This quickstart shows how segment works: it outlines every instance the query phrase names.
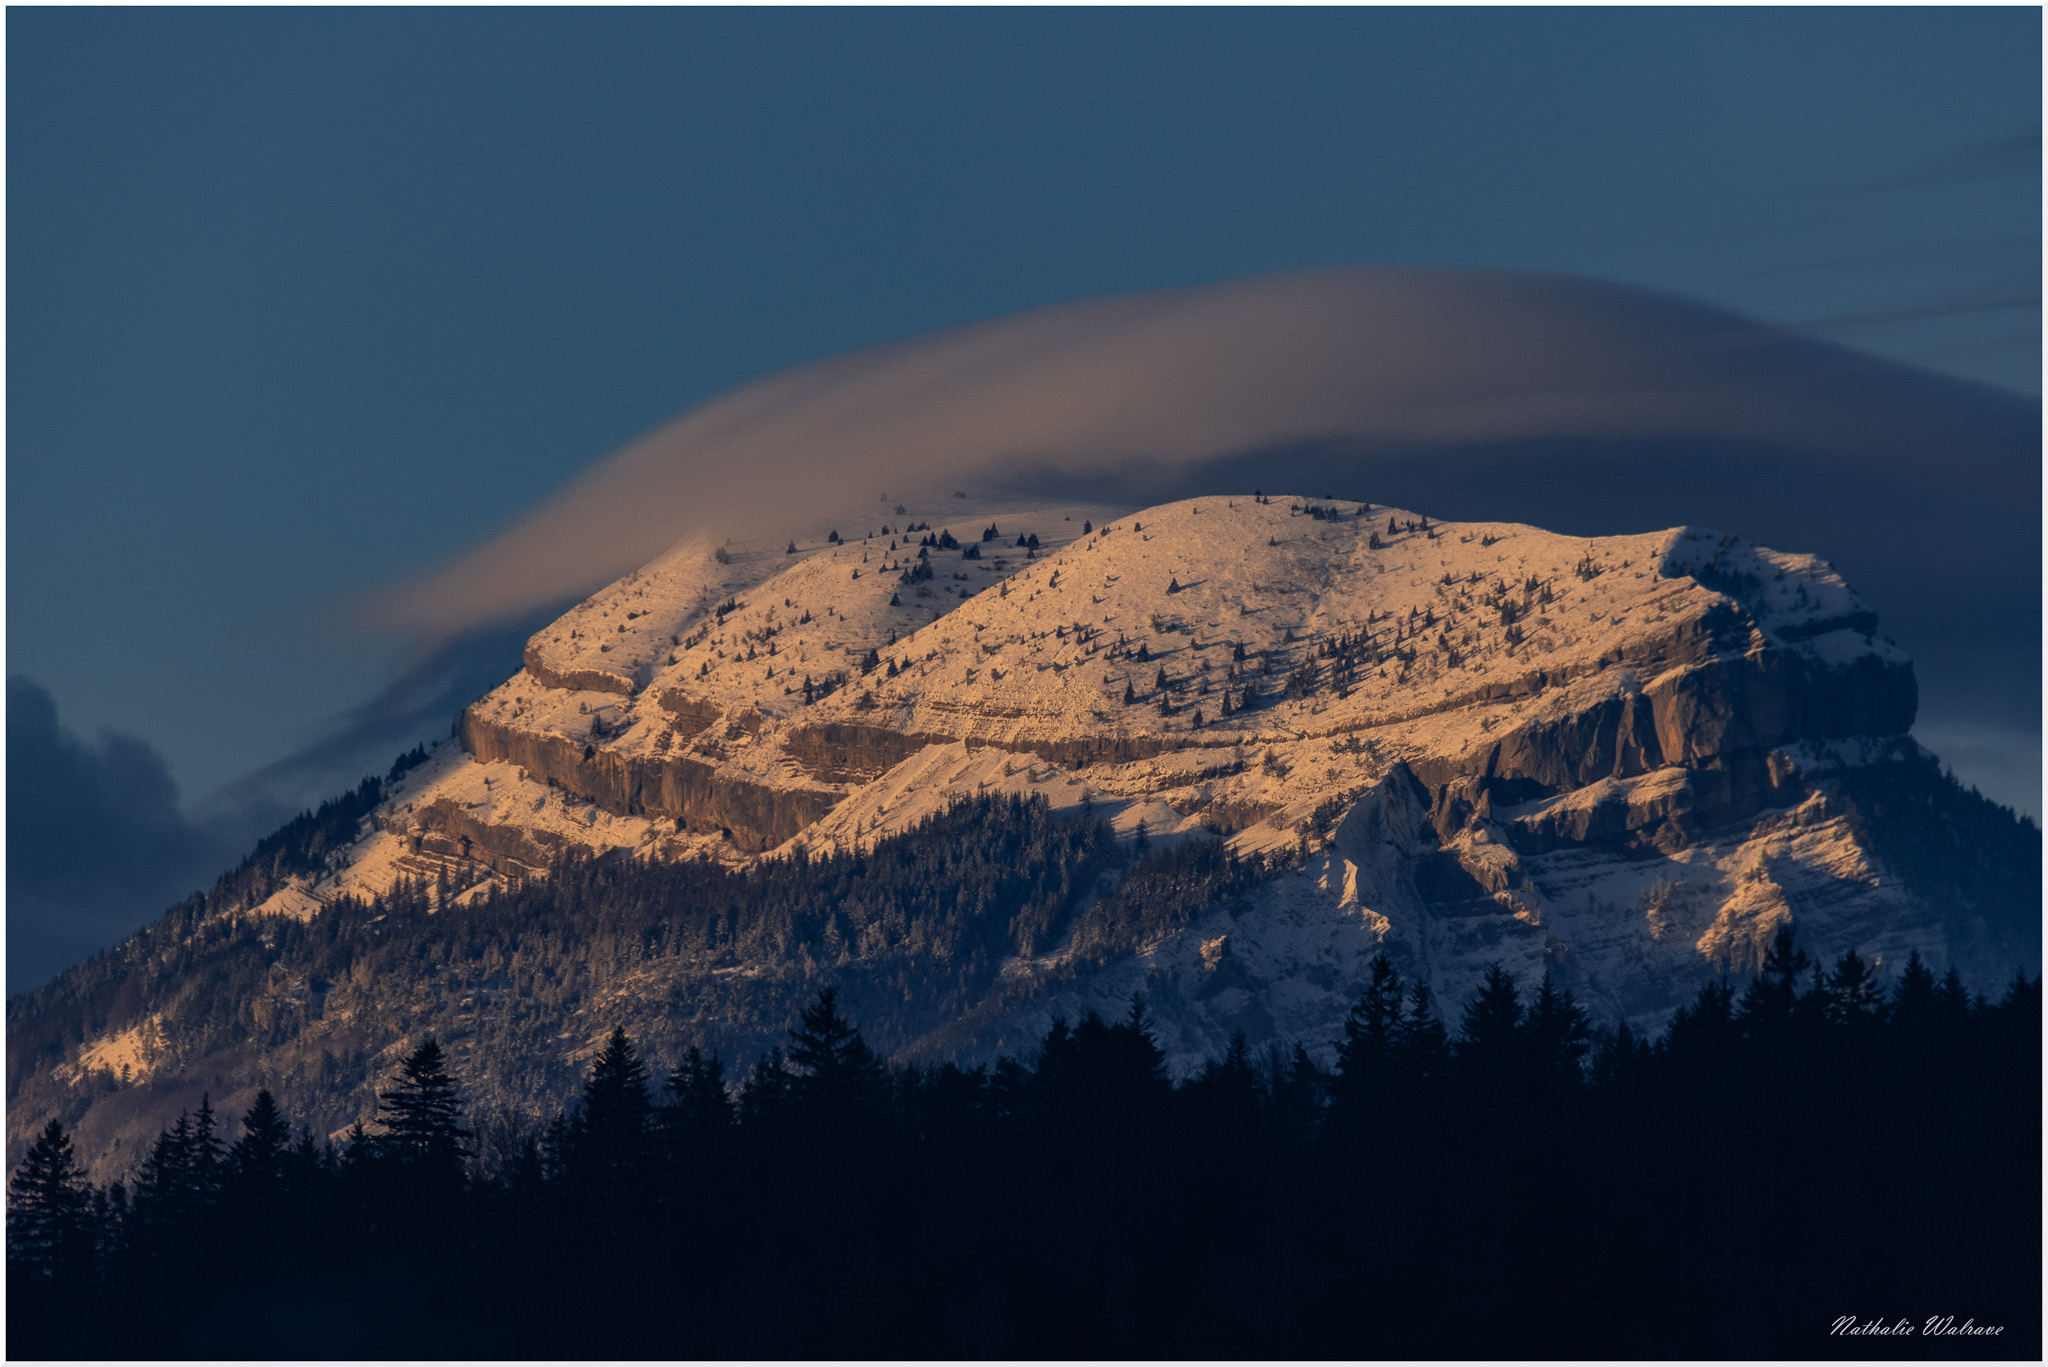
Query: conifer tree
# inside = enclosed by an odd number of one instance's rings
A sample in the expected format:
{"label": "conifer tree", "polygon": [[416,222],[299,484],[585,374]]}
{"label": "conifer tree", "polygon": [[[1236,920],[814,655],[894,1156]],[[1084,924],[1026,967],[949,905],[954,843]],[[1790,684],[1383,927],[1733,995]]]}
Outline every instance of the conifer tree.
{"label": "conifer tree", "polygon": [[699,1139],[723,1135],[730,1127],[734,1118],[732,1103],[725,1086],[722,1060],[715,1053],[708,1059],[692,1044],[665,1086],[670,1099],[664,1113],[664,1124],[673,1134]]}
{"label": "conifer tree", "polygon": [[1762,961],[1759,973],[1744,992],[1739,1014],[1743,1028],[1753,1034],[1783,1026],[1792,1019],[1797,993],[1796,979],[1810,967],[1810,959],[1796,946],[1793,928],[1787,924],[1780,926]]}
{"label": "conifer tree", "polygon": [[778,1044],[753,1064],[740,1091],[739,1108],[743,1125],[761,1127],[771,1123],[785,1112],[793,1094],[794,1076],[788,1069],[782,1048]]}
{"label": "conifer tree", "polygon": [[794,1091],[798,1100],[837,1109],[874,1101],[884,1080],[884,1068],[855,1025],[838,1012],[836,986],[826,985],[803,1011],[798,1025],[791,1030],[787,1059],[796,1076]]}
{"label": "conifer tree", "polygon": [[644,1130],[649,1110],[648,1072],[623,1026],[615,1025],[604,1047],[594,1061],[583,1091],[585,1129],[630,1134]]}
{"label": "conifer tree", "polygon": [[1200,1123],[1209,1131],[1209,1139],[1226,1147],[1248,1144],[1257,1134],[1267,1096],[1242,1030],[1234,1031],[1223,1058],[1207,1060],[1199,1074],[1187,1085]]}
{"label": "conifer tree", "polygon": [[1952,1028],[1966,1024],[1970,1014],[1969,996],[1956,969],[1952,965],[1945,975],[1935,994],[1935,1005],[1939,1017]]}
{"label": "conifer tree", "polygon": [[1289,1142],[1305,1146],[1315,1135],[1329,1079],[1314,1062],[1306,1047],[1297,1042],[1291,1056],[1282,1064],[1276,1048],[1273,1057],[1272,1077],[1268,1085],[1276,1121]]}
{"label": "conifer tree", "polygon": [[1639,1040],[1624,1018],[1611,1030],[1602,1031],[1593,1053],[1591,1066],[1592,1080],[1597,1087],[1612,1090],[1633,1084],[1647,1063],[1649,1052],[1647,1041]]}
{"label": "conifer tree", "polygon": [[189,1115],[181,1112],[176,1122],[162,1131],[137,1170],[134,1197],[137,1224],[146,1234],[155,1235],[167,1230],[185,1215],[194,1205],[187,1178],[187,1160],[191,1128]]}
{"label": "conifer tree", "polygon": [[71,1138],[56,1118],[49,1120],[8,1182],[7,1234],[9,1267],[41,1280],[78,1279],[84,1275],[91,1248],[90,1199],[84,1177],[76,1161]]}
{"label": "conifer tree", "polygon": [[228,1149],[227,1164],[233,1183],[242,1193],[254,1195],[274,1194],[284,1183],[286,1166],[293,1150],[290,1127],[269,1091],[262,1089],[242,1122],[244,1134]]}
{"label": "conifer tree", "polygon": [[571,1128],[569,1163],[571,1179],[601,1202],[614,1202],[630,1197],[645,1175],[650,1153],[652,1111],[648,1088],[648,1072],[622,1025],[615,1026],[593,1064],[583,1087],[582,1108]]}
{"label": "conifer tree", "polygon": [[210,1104],[210,1094],[203,1093],[198,1110],[194,1113],[184,1146],[184,1182],[189,1202],[199,1206],[211,1206],[218,1198],[225,1170],[225,1147],[218,1131],[217,1117]]}
{"label": "conifer tree", "polygon": [[1936,980],[1915,949],[1910,951],[1908,961],[1893,991],[1888,1007],[1889,1018],[1894,1023],[1910,1029],[1923,1029],[1934,1020],[1936,1012]]}
{"label": "conifer tree", "polygon": [[1832,1022],[1860,1030],[1872,1026],[1880,1019],[1883,1009],[1883,994],[1872,968],[1851,948],[1844,953],[1827,979],[1828,997],[1825,1010]]}
{"label": "conifer tree", "polygon": [[138,1169],[136,1187],[138,1196],[145,1194],[169,1200],[182,1185],[186,1140],[189,1133],[189,1115],[182,1112],[172,1126],[161,1129],[157,1140]]}
{"label": "conifer tree", "polygon": [[457,1082],[447,1069],[443,1049],[431,1034],[403,1060],[392,1088],[379,1094],[378,1133],[369,1137],[370,1153],[412,1167],[442,1183],[459,1183],[461,1163],[467,1152],[464,1141],[471,1136],[460,1124],[461,1108]]}
{"label": "conifer tree", "polygon": [[1426,984],[1417,983],[1411,987],[1409,1009],[1403,1021],[1397,1041],[1396,1058],[1402,1074],[1417,1082],[1442,1078],[1452,1051],[1447,1032],[1435,1009],[1431,992]]}
{"label": "conifer tree", "polygon": [[1381,950],[1370,964],[1368,985],[1343,1022],[1344,1037],[1337,1045],[1337,1073],[1332,1097],[1342,1110],[1362,1113],[1372,1089],[1382,1084],[1393,1064],[1403,1018],[1403,986],[1389,956]]}
{"label": "conifer tree", "polygon": [[1733,1002],[1733,988],[1725,982],[1702,985],[1691,1004],[1679,1008],[1667,1033],[1666,1050],[1695,1073],[1724,1071],[1734,1057],[1734,1047],[1741,1029]]}
{"label": "conifer tree", "polygon": [[1582,1080],[1584,1059],[1590,1047],[1591,1031],[1588,1015],[1577,1004],[1570,990],[1557,990],[1548,972],[1527,1012],[1524,1028],[1532,1065],[1539,1076],[1575,1084]]}
{"label": "conifer tree", "polygon": [[1522,1010],[1515,981],[1498,962],[1489,967],[1478,993],[1465,1007],[1456,1052],[1460,1061],[1484,1073],[1501,1073],[1509,1069],[1518,1050]]}

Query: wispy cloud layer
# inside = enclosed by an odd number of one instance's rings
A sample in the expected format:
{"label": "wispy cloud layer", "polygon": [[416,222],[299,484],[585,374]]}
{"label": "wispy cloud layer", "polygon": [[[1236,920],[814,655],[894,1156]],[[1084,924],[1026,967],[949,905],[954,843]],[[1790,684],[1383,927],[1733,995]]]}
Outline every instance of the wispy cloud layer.
{"label": "wispy cloud layer", "polygon": [[1019,467],[1085,472],[1182,466],[1280,444],[1343,437],[1388,450],[1549,437],[1710,437],[1782,446],[1849,473],[1908,466],[1939,448],[1957,479],[2010,477],[1996,457],[2035,406],[1786,333],[1667,295],[1567,277],[1506,273],[1353,269],[1072,303],[870,349],[777,375],[708,403],[598,465],[505,533],[441,569],[378,597],[369,614],[380,625],[448,635],[581,591],[639,564],[690,531],[819,515],[890,486],[1004,482]]}
{"label": "wispy cloud layer", "polygon": [[1921,660],[1928,700],[1936,709],[1983,708],[2038,735],[2040,408],[2036,400],[1914,369],[1668,295],[1586,278],[1507,272],[1345,269],[1075,302],[880,346],[779,374],[711,401],[605,460],[493,540],[363,605],[364,621],[439,642],[589,590],[697,531],[776,533],[898,490],[1061,483],[1137,500],[1254,482],[1418,505],[1440,516],[1515,517],[1587,533],[1705,522],[1836,557]]}

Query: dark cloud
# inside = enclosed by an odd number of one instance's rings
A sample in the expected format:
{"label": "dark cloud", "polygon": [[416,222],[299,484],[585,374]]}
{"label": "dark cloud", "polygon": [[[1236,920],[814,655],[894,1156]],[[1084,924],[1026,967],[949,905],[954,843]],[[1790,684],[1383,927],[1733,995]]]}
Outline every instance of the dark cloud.
{"label": "dark cloud", "polygon": [[9,994],[39,984],[60,969],[127,936],[185,894],[210,883],[231,856],[226,833],[196,824],[184,812],[167,766],[147,741],[109,732],[92,743],[61,726],[55,701],[41,685],[16,674],[7,685],[7,985]]}
{"label": "dark cloud", "polygon": [[[523,619],[504,627],[464,634],[417,660],[374,698],[317,728],[318,740],[190,805],[183,804],[163,757],[138,737],[108,733],[91,743],[61,725],[55,700],[42,685],[20,674],[8,680],[7,985],[9,993],[25,990],[134,932],[183,896],[209,885],[260,837],[301,811],[388,767],[393,757],[419,741],[441,738],[459,709],[518,670],[522,642],[541,622]],[[554,616],[554,605],[533,616]]]}

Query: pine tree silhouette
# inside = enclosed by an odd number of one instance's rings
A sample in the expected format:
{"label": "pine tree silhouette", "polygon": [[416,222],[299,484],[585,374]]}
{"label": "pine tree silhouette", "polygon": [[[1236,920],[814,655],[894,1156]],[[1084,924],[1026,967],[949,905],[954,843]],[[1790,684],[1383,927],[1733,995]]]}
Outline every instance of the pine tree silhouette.
{"label": "pine tree silhouette", "polygon": [[7,1238],[9,1266],[39,1280],[70,1280],[84,1277],[91,1250],[90,1201],[82,1171],[77,1164],[71,1139],[58,1119],[49,1120],[8,1182]]}
{"label": "pine tree silhouette", "polygon": [[1826,1009],[1831,1022],[1860,1030],[1873,1026],[1880,1019],[1884,1004],[1883,994],[1871,967],[1851,948],[1843,954],[1827,978],[1828,998]]}
{"label": "pine tree silhouette", "polygon": [[634,1208],[652,1199],[655,1151],[654,1116],[648,1091],[648,1071],[623,1027],[615,1025],[584,1082],[580,1109],[565,1133],[564,1180],[584,1236],[616,1251],[631,1242],[627,1234]]}
{"label": "pine tree silhouette", "polygon": [[1936,1009],[1941,1019],[1952,1028],[1960,1028],[1968,1023],[1970,1008],[1969,996],[1956,969],[1952,966],[1945,975],[1935,994]]}
{"label": "pine tree silhouette", "polygon": [[1796,946],[1793,928],[1789,924],[1780,926],[1762,961],[1759,973],[1745,991],[1738,1014],[1745,1030],[1755,1034],[1782,1027],[1791,1021],[1798,995],[1796,979],[1811,966],[1808,957]]}
{"label": "pine tree silhouette", "polygon": [[1314,1062],[1305,1045],[1297,1043],[1292,1053],[1283,1063],[1276,1048],[1273,1057],[1272,1076],[1269,1087],[1275,1119],[1286,1142],[1291,1146],[1305,1147],[1315,1138],[1330,1080]]}
{"label": "pine tree silhouette", "polygon": [[1908,960],[1894,989],[1887,1009],[1891,1020],[1915,1029],[1923,1029],[1935,1020],[1937,1009],[1937,990],[1935,980],[1916,949],[1910,951]]}
{"label": "pine tree silhouette", "polygon": [[1375,1123],[1390,1102],[1394,1074],[1404,1063],[1400,1057],[1404,1020],[1404,993],[1400,978],[1389,956],[1382,950],[1370,963],[1368,985],[1343,1022],[1343,1038],[1338,1041],[1336,1071],[1330,1083],[1333,1123],[1343,1129]]}
{"label": "pine tree silhouette", "polygon": [[1417,1083],[1439,1079],[1444,1076],[1451,1054],[1448,1034],[1435,1009],[1430,989],[1424,984],[1415,984],[1410,991],[1410,1003],[1397,1040],[1396,1059],[1402,1072]]}
{"label": "pine tree silhouette", "polygon": [[218,1202],[225,1173],[225,1146],[218,1132],[217,1117],[210,1104],[210,1094],[203,1093],[198,1110],[194,1113],[184,1143],[183,1168],[186,1199],[194,1207],[210,1207]]}
{"label": "pine tree silhouette", "polygon": [[1238,1167],[1252,1159],[1263,1136],[1269,1097],[1259,1068],[1255,1065],[1242,1030],[1234,1032],[1222,1059],[1209,1058],[1199,1073],[1181,1088],[1195,1123],[1202,1131],[1202,1148],[1219,1164]]}
{"label": "pine tree silhouette", "polygon": [[1589,1050],[1591,1038],[1590,1020],[1569,991],[1556,989],[1548,972],[1528,1010],[1523,1025],[1533,1071],[1541,1078],[1559,1080],[1575,1086],[1583,1080],[1584,1059]]}
{"label": "pine tree silhouette", "polygon": [[662,1126],[672,1137],[688,1142],[702,1142],[723,1136],[734,1122],[733,1104],[725,1086],[723,1063],[715,1053],[707,1060],[693,1044],[665,1085],[670,1101],[663,1109]]}
{"label": "pine tree silhouette", "polygon": [[[1254,1055],[1242,1035],[1176,1087],[1142,998],[1113,1023],[1092,1012],[986,1067],[883,1067],[828,992],[750,1074],[736,1113],[718,1059],[691,1049],[672,1073],[646,1169],[596,1188],[579,1130],[645,1111],[647,1074],[624,1031],[614,1031],[589,1069],[575,1121],[492,1123],[465,1200],[434,1206],[387,1146],[357,1129],[336,1164],[306,1135],[289,1145],[274,1097],[259,1093],[226,1157],[226,1199],[211,1205],[189,1159],[216,1122],[180,1115],[137,1168],[135,1192],[86,1185],[61,1125],[46,1126],[11,1181],[9,1347],[17,1356],[201,1356],[243,1331],[219,1307],[265,1303],[283,1283],[328,1352],[367,1341],[339,1336],[373,1294],[379,1340],[496,1354],[655,1356],[680,1333],[698,1356],[1073,1357],[1104,1345],[1131,1355],[1352,1357],[1420,1349],[1498,1357],[1531,1340],[1593,1360],[1672,1343],[1701,1355],[1762,1356],[1813,1341],[1816,1295],[1871,1298],[1908,1283],[1967,1298],[2037,1356],[2040,1019],[2038,981],[2019,978],[1994,1005],[1909,958],[1880,1013],[1873,969],[1849,955],[1792,1003],[1796,1028],[1752,1030],[1750,1006],[1775,986],[1807,987],[1789,939],[1739,1016],[1728,984],[1707,984],[1652,1045],[1622,1024],[1602,1035],[1583,1083],[1586,1030],[1571,993],[1548,980],[1525,1001],[1498,967],[1465,1008],[1456,1065],[1428,992],[1376,961],[1337,1045],[1343,1082],[1384,1073],[1366,1131],[1336,1123],[1344,1105],[1300,1043]],[[861,1274],[810,1278],[791,1299],[791,1249],[843,1249]],[[1367,1283],[1427,1324],[1408,1333],[1361,1321],[1351,1288]],[[276,1160],[287,1165],[283,1199],[252,1211],[241,1183]],[[1059,1315],[990,1316],[990,1280]],[[1756,1292],[1738,1297],[1688,1271],[1738,1263]],[[867,1098],[854,1110],[829,1102],[836,1078]],[[50,1210],[77,1235],[37,1236],[34,1222]],[[1168,854],[1131,875],[1139,884],[1180,867]],[[427,1248],[407,1234],[430,1227],[456,1235]],[[1157,895],[1174,902],[1197,886],[1168,879]],[[1889,1086],[1916,1104],[1883,1104]]]}
{"label": "pine tree silhouette", "polygon": [[854,1025],[838,1012],[836,986],[828,985],[820,989],[813,1001],[804,1009],[799,1025],[791,1030],[787,1059],[796,1074],[795,1095],[799,1101],[840,1109],[873,1101],[885,1076],[883,1066]]}
{"label": "pine tree silhouette", "polygon": [[262,1089],[242,1122],[244,1134],[228,1149],[227,1164],[233,1183],[242,1193],[259,1196],[276,1193],[284,1184],[287,1164],[292,1154],[292,1138],[290,1128],[269,1090]]}
{"label": "pine tree silhouette", "polygon": [[189,1145],[190,1123],[188,1114],[181,1113],[174,1125],[160,1131],[159,1136],[137,1171],[136,1194],[138,1208],[147,1214],[167,1213],[182,1203],[186,1190],[186,1156]]}
{"label": "pine tree silhouette", "polygon": [[770,1127],[783,1116],[792,1100],[795,1078],[788,1068],[782,1048],[778,1044],[753,1064],[740,1091],[739,1108],[744,1125],[765,1128]]}
{"label": "pine tree silhouette", "polygon": [[395,1081],[388,1091],[379,1092],[378,1133],[369,1138],[375,1156],[413,1167],[443,1183],[458,1183],[469,1134],[461,1125],[461,1107],[457,1083],[447,1068],[443,1049],[431,1034],[402,1061]]}
{"label": "pine tree silhouette", "polygon": [[1455,1053],[1460,1062],[1480,1073],[1498,1075],[1511,1070],[1518,1051],[1522,1012],[1515,981],[1497,962],[1489,967],[1477,994],[1464,1010]]}
{"label": "pine tree silhouette", "polygon": [[577,1132],[589,1159],[610,1172],[630,1168],[643,1159],[651,1114],[647,1069],[622,1026],[615,1026],[594,1062],[583,1089],[583,1104]]}

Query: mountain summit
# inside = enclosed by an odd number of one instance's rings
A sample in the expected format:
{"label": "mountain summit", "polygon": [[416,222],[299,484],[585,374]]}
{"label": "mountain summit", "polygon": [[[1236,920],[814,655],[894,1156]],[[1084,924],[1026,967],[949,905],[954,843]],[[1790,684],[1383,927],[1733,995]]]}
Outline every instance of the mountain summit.
{"label": "mountain summit", "polygon": [[[187,919],[233,923],[270,965],[202,1014],[170,986],[138,987],[118,950],[13,1003],[11,1138],[63,1109],[102,1150],[232,1061],[235,1080],[311,1069],[301,1107],[345,1125],[382,1057],[425,1028],[468,1039],[470,1068],[506,1106],[531,1108],[551,1082],[516,1067],[498,1010],[590,1048],[622,1017],[642,1039],[756,1052],[817,981],[843,980],[882,1044],[909,1056],[983,1058],[1041,1034],[1050,1021],[1146,995],[1170,1061],[1195,1062],[1242,1030],[1253,1044],[1328,1046],[1382,948],[1445,1003],[1464,1000],[1491,966],[1568,985],[1598,1018],[1652,1028],[1712,978],[1748,975],[1787,924],[1810,950],[1900,964],[1910,952],[1987,990],[2016,969],[2039,972],[2038,830],[1957,786],[1909,736],[1917,698],[1911,664],[1830,564],[1698,527],[1585,539],[1511,523],[1451,523],[1371,503],[1259,494],[1192,499],[1137,511],[951,500],[878,504],[772,544],[686,542],[577,605],[529,641],[521,672],[461,713],[453,739],[318,815],[295,846],[219,890]],[[275,947],[283,925],[304,936],[383,900],[515,942],[519,897],[593,858],[760,880],[811,869],[857,903],[882,851],[925,839],[962,813],[1101,833],[1013,916],[1002,888],[1044,871],[1011,868],[974,907],[959,890],[936,940],[898,912],[833,913],[763,936],[727,921],[682,943],[650,930],[541,1006],[481,949],[402,981],[322,978]],[[935,957],[948,962],[945,992],[912,991]],[[686,896],[646,924],[679,925],[696,915]]]}

